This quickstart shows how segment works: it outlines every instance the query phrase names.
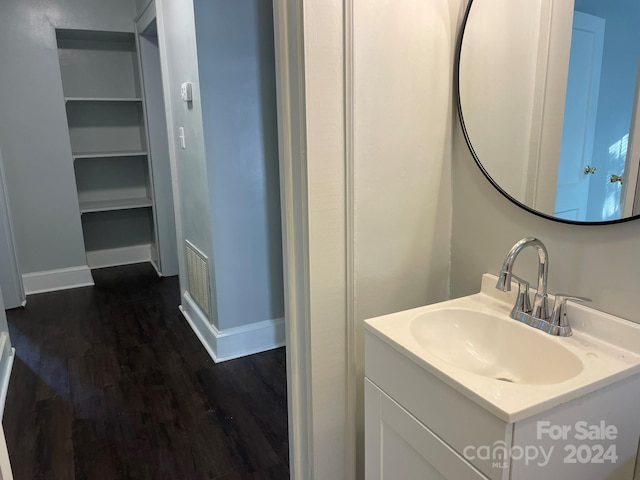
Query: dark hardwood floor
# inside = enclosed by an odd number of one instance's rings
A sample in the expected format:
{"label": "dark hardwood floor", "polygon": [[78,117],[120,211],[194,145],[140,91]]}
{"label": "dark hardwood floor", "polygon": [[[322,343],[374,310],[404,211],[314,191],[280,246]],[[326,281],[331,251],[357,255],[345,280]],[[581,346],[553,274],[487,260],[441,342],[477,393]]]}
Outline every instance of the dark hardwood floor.
{"label": "dark hardwood floor", "polygon": [[215,365],[178,310],[180,299],[177,277],[159,279],[149,264],[94,270],[95,287],[91,287],[29,296],[27,308],[8,311],[10,334],[16,353],[3,422],[15,479],[108,480],[133,479],[174,480],[225,479],[288,479],[288,455],[285,351],[279,349]]}

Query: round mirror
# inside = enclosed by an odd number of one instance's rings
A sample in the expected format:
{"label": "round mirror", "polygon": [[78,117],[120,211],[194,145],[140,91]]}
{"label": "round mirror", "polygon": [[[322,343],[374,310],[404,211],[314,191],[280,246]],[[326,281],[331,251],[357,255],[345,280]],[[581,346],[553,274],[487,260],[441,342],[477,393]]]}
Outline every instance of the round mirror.
{"label": "round mirror", "polygon": [[459,49],[458,92],[460,118],[466,140],[476,161],[487,177],[503,194],[522,207],[541,216],[568,223],[614,223],[636,218],[640,212],[640,197],[637,193],[640,158],[640,86],[639,75],[640,43],[640,1],[632,0],[470,0]]}

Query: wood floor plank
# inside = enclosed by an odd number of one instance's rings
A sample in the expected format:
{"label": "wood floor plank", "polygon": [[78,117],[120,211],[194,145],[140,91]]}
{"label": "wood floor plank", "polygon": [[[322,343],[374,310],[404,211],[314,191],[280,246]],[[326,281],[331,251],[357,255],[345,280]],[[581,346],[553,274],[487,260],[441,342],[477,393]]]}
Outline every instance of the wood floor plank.
{"label": "wood floor plank", "polygon": [[17,353],[4,414],[4,426],[15,479],[115,480],[126,479],[157,480],[288,479],[288,454],[285,353],[283,348],[219,364],[213,362],[179,312],[180,293],[177,278],[159,278],[148,263],[93,271],[96,286],[30,296],[27,308],[8,311],[10,334]]}
{"label": "wood floor plank", "polygon": [[36,402],[36,394],[39,384],[38,375],[18,356],[14,361],[7,397],[3,419],[3,425],[13,471],[14,479],[29,479],[36,478],[36,447],[37,443]]}
{"label": "wood floor plank", "polygon": [[37,463],[37,477],[55,480],[66,480],[74,478],[74,452],[72,438],[72,423],[73,413],[70,405],[62,396],[57,396],[50,399],[38,401],[36,407],[36,413],[37,451],[36,455]]}

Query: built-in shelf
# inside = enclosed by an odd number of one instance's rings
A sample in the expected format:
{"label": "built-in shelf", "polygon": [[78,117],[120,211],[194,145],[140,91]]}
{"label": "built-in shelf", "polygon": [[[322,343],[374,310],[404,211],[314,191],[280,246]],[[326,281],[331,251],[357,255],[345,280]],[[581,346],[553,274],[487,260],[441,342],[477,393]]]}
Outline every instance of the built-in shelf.
{"label": "built-in shelf", "polygon": [[147,261],[151,259],[151,250],[157,248],[153,206],[154,194],[150,170],[143,95],[134,33],[96,31],[56,30],[63,91],[85,248],[88,265],[93,268]]}
{"label": "built-in shelf", "polygon": [[93,97],[65,97],[65,102],[142,102],[142,98],[134,97],[130,98],[121,97],[119,98]]}
{"label": "built-in shelf", "polygon": [[95,201],[80,201],[80,210],[81,214],[90,213],[112,211],[152,207],[152,200],[148,198],[132,198],[128,199],[114,199]]}
{"label": "built-in shelf", "polygon": [[59,42],[65,40],[70,40],[83,42],[88,45],[92,42],[98,42],[102,43],[107,42],[118,42],[133,43],[133,34],[128,32],[121,32],[92,30],[69,29],[56,29],[56,36]]}
{"label": "built-in shelf", "polygon": [[114,151],[110,152],[74,152],[72,156],[74,160],[79,159],[104,158],[127,157],[145,156],[148,153],[144,151]]}
{"label": "built-in shelf", "polygon": [[146,149],[146,134],[144,125],[142,103],[138,102],[66,102],[66,108],[72,152],[88,152],[92,153],[107,152],[141,151]]}

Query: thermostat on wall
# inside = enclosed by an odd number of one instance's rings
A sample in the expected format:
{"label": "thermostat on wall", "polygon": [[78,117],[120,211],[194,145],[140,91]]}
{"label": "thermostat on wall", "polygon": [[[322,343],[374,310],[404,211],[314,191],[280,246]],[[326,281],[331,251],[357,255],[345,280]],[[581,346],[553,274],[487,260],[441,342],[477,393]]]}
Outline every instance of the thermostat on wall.
{"label": "thermostat on wall", "polygon": [[192,100],[192,83],[190,82],[186,82],[181,84],[181,97],[183,101],[187,102],[191,102]]}

